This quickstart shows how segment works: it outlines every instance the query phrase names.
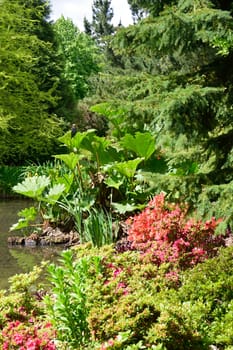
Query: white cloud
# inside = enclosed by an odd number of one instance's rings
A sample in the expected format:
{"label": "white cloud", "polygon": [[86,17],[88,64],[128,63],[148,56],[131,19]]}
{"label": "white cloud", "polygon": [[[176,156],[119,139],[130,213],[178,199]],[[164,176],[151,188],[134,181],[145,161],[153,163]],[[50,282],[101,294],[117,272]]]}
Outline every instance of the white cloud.
{"label": "white cloud", "polygon": [[111,2],[114,12],[114,24],[118,24],[120,21],[121,19],[122,24],[126,26],[129,24],[132,24],[132,16],[127,0],[112,0],[112,4]]}
{"label": "white cloud", "polygon": [[[80,30],[83,30],[83,20],[86,16],[90,21],[92,17],[92,8],[93,0],[50,0],[52,12],[51,16],[52,20],[57,20],[62,14],[66,18],[70,18],[77,25]],[[113,22],[116,25],[121,21],[123,25],[127,26],[128,24],[132,23],[132,19],[131,12],[128,5],[127,0],[112,0],[111,5],[113,9],[114,13],[114,17]]]}

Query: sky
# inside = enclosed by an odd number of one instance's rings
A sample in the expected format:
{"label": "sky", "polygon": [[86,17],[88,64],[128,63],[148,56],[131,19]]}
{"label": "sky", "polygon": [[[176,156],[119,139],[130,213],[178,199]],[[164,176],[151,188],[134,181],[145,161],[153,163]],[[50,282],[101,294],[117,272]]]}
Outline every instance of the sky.
{"label": "sky", "polygon": [[[83,20],[85,16],[90,21],[92,17],[92,8],[93,0],[50,0],[52,12],[51,17],[54,21],[63,15],[66,18],[70,18],[79,29],[83,31]],[[111,0],[111,6],[114,12],[114,17],[112,22],[114,25],[118,25],[120,21],[125,26],[126,26],[132,23],[132,19],[131,12],[127,0]]]}

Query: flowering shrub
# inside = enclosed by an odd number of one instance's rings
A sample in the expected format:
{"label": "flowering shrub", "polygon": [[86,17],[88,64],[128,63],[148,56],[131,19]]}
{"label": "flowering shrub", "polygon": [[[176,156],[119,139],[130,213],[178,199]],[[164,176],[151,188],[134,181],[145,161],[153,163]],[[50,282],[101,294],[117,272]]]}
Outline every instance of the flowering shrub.
{"label": "flowering shrub", "polygon": [[165,202],[165,195],[162,193],[153,198],[143,212],[126,220],[129,226],[128,233],[128,240],[132,242],[132,247],[146,253],[144,256],[148,257],[158,265],[167,262],[174,264],[178,264],[180,268],[190,267],[195,265],[199,262],[203,262],[206,258],[213,257],[216,253],[216,248],[225,244],[225,237],[214,234],[216,227],[221,220],[217,220],[213,217],[210,221],[202,222],[201,220],[197,221],[193,219],[187,219],[187,207],[182,207],[177,204],[169,203]]}
{"label": "flowering shrub", "polygon": [[8,323],[6,327],[2,331],[3,345],[2,350],[11,350],[15,349],[24,350],[55,350],[56,348],[54,343],[52,339],[54,339],[55,333],[50,323],[40,323],[34,319],[32,317],[27,324],[19,321],[13,321]]}
{"label": "flowering shrub", "polygon": [[46,321],[43,297],[45,292],[44,289],[38,289],[39,285],[36,283],[43,271],[46,264],[42,263],[41,267],[35,266],[31,272],[27,274],[19,274],[11,277],[9,281],[10,283],[9,292],[5,291],[0,291],[0,348],[3,350],[55,350],[55,345],[53,341],[55,337],[55,332],[50,323]]}
{"label": "flowering shrub", "polygon": [[92,269],[88,281],[89,287],[86,291],[89,311],[87,319],[93,345],[90,349],[102,350],[143,349],[185,350],[208,349],[212,345],[222,349],[230,349],[233,337],[233,304],[232,300],[233,280],[233,246],[220,248],[218,255],[184,271],[178,269],[179,285],[176,284],[177,275],[175,270],[171,270],[171,263],[164,263],[158,266],[152,262],[141,258],[140,251],[127,251],[117,255],[113,246],[105,246],[98,250],[91,248],[84,248],[79,245],[76,249],[78,257],[99,255],[101,266],[100,270]]}
{"label": "flowering shrub", "polygon": [[[113,246],[103,247],[99,252],[101,259],[101,270],[99,274],[94,274],[89,280],[89,287],[87,291],[87,296],[89,308],[88,322],[91,335],[92,341],[102,345],[98,349],[113,349],[115,350],[126,349],[129,344],[136,344],[142,340],[147,333],[153,323],[156,322],[159,315],[158,304],[156,297],[157,290],[166,290],[171,284],[169,280],[164,278],[164,275],[167,271],[166,267],[159,267],[154,264],[141,261],[139,252],[135,251],[128,251],[121,254],[116,254]],[[83,250],[79,246],[77,249]],[[86,254],[89,254],[86,249]]]}

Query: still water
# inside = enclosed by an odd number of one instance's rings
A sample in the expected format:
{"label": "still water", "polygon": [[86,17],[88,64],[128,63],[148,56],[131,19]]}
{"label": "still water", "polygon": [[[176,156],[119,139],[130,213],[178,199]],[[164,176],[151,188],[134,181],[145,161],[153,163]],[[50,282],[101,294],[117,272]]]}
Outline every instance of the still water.
{"label": "still water", "polygon": [[9,228],[18,221],[17,212],[28,205],[28,203],[24,201],[20,200],[9,200],[5,201],[0,201],[0,289],[6,289],[9,285],[8,281],[9,277],[15,274],[24,273],[28,272],[32,269],[34,265],[39,264],[43,260],[53,260],[58,256],[62,249],[62,247],[30,247],[12,246],[8,246],[7,239],[8,237],[13,235],[12,231],[9,234]]}

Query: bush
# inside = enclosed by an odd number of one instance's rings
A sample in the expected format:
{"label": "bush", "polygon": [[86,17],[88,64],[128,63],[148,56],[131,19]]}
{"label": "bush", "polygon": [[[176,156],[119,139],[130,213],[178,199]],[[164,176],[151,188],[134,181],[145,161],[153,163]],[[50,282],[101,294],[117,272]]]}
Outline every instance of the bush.
{"label": "bush", "polygon": [[[89,280],[89,287],[87,291],[87,300],[89,307],[88,320],[90,332],[93,342],[102,343],[103,347],[99,349],[109,348],[114,349],[120,349],[125,348],[129,345],[136,344],[141,342],[145,343],[144,339],[153,324],[156,323],[160,314],[159,305],[158,292],[164,290],[176,287],[176,283],[172,280],[165,277],[169,267],[165,264],[159,267],[152,263],[142,262],[140,258],[140,253],[135,251],[127,252],[120,254],[116,254],[113,246],[105,246],[97,252],[96,250],[89,250],[79,247],[76,249],[79,257],[87,255],[98,254],[101,261],[101,273],[95,274],[94,272]],[[109,342],[112,344],[110,348]]]}
{"label": "bush", "polygon": [[91,256],[98,254],[101,261],[101,272],[96,273],[92,270],[86,295],[88,308],[88,325],[93,343],[102,344],[96,349],[135,349],[146,348],[151,349],[182,350],[207,350],[211,344],[215,345],[220,349],[230,349],[233,337],[232,329],[233,263],[233,247],[221,248],[218,256],[208,259],[193,268],[189,268],[184,272],[179,272],[179,285],[176,278],[172,279],[168,274],[171,269],[170,264],[162,264],[158,266],[145,260],[141,260],[140,253],[136,251],[129,251],[116,255],[114,247],[110,246],[95,250],[80,247],[76,248],[79,258],[86,255]]}
{"label": "bush", "polygon": [[182,286],[179,291],[179,298],[185,306],[188,303],[192,305],[192,310],[189,316],[193,318],[199,317],[198,328],[200,332],[204,335],[208,334],[208,339],[211,344],[216,344],[219,349],[228,349],[233,343],[233,259],[233,246],[225,248],[221,248],[217,257],[204,261],[206,262],[197,266],[189,272],[184,273]]}
{"label": "bush", "polygon": [[205,222],[195,220],[191,218],[187,219],[187,207],[165,202],[165,195],[162,193],[156,196],[149,203],[142,213],[126,220],[129,226],[128,233],[128,240],[132,242],[132,247],[145,253],[145,257],[150,260],[159,265],[165,262],[176,264],[183,269],[194,265],[216,255],[217,247],[225,245],[225,236],[214,234],[216,227],[221,220],[212,219]]}
{"label": "bush", "polygon": [[40,322],[36,319],[30,318],[30,322],[23,322],[17,321],[11,322],[2,330],[3,344],[3,350],[19,349],[22,350],[56,350],[56,348],[53,340],[55,336],[55,332],[52,327],[50,323]]}
{"label": "bush", "polygon": [[200,264],[182,274],[182,286],[176,291],[171,291],[164,293],[164,297],[161,303],[161,313],[157,323],[152,327],[146,341],[163,343],[168,350],[195,349],[209,349],[210,345],[214,345],[219,349],[231,349],[233,342],[233,322],[232,324],[233,298],[233,258],[233,246],[220,249],[218,256],[211,259],[207,259],[204,263]]}
{"label": "bush", "polygon": [[24,274],[16,275],[10,278],[10,284],[9,294],[5,291],[0,291],[0,343],[1,349],[6,350],[18,349],[23,350],[55,350],[54,337],[55,339],[55,331],[46,319],[44,305],[42,302],[42,298],[44,291],[38,289],[37,281],[41,275],[43,270],[43,265],[40,267],[34,267],[33,271],[28,274]]}
{"label": "bush", "polygon": [[18,183],[21,177],[22,169],[22,167],[6,166],[0,166],[0,196],[3,197],[16,197],[16,194],[12,192],[12,187]]}

